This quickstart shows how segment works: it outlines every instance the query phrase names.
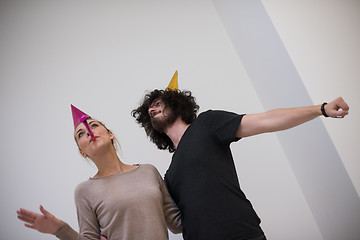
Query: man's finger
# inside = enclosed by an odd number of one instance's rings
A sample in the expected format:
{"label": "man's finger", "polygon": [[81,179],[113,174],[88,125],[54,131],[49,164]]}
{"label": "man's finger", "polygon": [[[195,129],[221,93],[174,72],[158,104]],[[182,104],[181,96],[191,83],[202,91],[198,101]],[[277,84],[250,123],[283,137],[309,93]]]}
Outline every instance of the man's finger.
{"label": "man's finger", "polygon": [[347,104],[343,99],[344,98],[340,97],[337,99],[337,104],[339,107],[340,108],[346,111],[350,110],[349,109],[349,106]]}
{"label": "man's finger", "polygon": [[343,111],[345,110],[342,111],[338,111],[338,116],[336,117],[342,117],[342,118],[346,116],[348,113],[348,111]]}

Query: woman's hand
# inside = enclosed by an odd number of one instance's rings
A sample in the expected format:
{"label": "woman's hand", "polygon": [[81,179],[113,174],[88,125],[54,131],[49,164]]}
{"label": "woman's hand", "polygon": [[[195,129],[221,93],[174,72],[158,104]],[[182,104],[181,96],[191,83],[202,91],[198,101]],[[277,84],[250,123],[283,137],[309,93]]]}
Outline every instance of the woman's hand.
{"label": "woman's hand", "polygon": [[53,234],[57,232],[63,225],[64,223],[60,220],[47,211],[41,206],[40,205],[40,210],[42,214],[40,214],[24,209],[17,210],[18,218],[19,219],[25,222],[25,226],[36,230],[42,233],[46,233]]}

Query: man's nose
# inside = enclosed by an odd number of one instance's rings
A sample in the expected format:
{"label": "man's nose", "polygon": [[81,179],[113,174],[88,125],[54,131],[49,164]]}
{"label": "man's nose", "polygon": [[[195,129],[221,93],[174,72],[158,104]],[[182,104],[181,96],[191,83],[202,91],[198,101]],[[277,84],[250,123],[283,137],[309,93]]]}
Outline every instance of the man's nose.
{"label": "man's nose", "polygon": [[149,115],[153,114],[151,113],[155,111],[154,107],[150,107],[148,111]]}

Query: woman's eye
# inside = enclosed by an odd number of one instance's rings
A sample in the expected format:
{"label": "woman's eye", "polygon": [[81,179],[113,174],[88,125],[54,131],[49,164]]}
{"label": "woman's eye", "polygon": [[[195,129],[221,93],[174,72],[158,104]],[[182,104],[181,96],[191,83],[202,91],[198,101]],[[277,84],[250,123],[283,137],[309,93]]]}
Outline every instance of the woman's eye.
{"label": "woman's eye", "polygon": [[82,132],[81,131],[78,135],[78,138],[82,137],[84,133]]}
{"label": "woman's eye", "polygon": [[98,127],[98,124],[95,123],[91,125],[91,128],[94,128]]}

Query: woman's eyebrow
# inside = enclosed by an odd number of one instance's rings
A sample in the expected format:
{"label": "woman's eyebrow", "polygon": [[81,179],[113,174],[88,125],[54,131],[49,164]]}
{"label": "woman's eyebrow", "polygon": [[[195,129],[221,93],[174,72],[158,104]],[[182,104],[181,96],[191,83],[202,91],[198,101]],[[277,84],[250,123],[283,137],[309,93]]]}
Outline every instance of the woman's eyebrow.
{"label": "woman's eyebrow", "polygon": [[75,133],[77,134],[84,129],[82,128],[81,128]]}

